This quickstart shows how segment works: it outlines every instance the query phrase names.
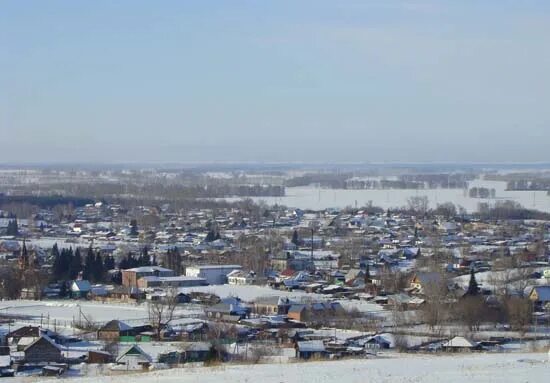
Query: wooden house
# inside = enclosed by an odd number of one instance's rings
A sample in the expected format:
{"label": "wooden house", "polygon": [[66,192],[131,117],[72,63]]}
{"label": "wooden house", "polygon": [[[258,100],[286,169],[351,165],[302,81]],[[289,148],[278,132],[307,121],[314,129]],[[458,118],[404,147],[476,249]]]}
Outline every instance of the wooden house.
{"label": "wooden house", "polygon": [[546,309],[546,308],[550,308],[550,284],[545,286],[537,286],[533,287],[531,291],[527,297],[533,302],[535,309],[542,311]]}
{"label": "wooden house", "polygon": [[287,313],[291,305],[290,301],[287,297],[271,296],[266,297],[260,297],[256,299],[253,303],[253,308],[255,313],[263,315],[283,315]]}
{"label": "wooden house", "polygon": [[152,362],[151,356],[146,353],[137,345],[133,345],[120,354],[116,361],[119,366],[124,366],[127,370],[144,369],[148,369]]}
{"label": "wooden house", "polygon": [[52,339],[45,335],[43,335],[25,348],[24,353],[25,356],[24,359],[26,363],[49,363],[56,362],[58,363],[63,361],[62,351],[61,346],[55,343]]}
{"label": "wooden house", "polygon": [[118,341],[121,336],[131,336],[136,334],[134,328],[123,322],[118,320],[111,320],[104,325],[97,331],[97,335],[98,339],[108,341]]}
{"label": "wooden house", "polygon": [[430,288],[431,287],[439,289],[448,287],[445,284],[441,274],[436,272],[418,272],[412,277],[410,284],[411,289],[415,290],[420,293],[424,292],[426,288]]}
{"label": "wooden house", "polygon": [[72,282],[70,287],[71,295],[74,298],[86,298],[91,291],[92,287],[89,281],[85,280],[76,280]]}
{"label": "wooden house", "polygon": [[320,302],[319,303],[305,304],[297,304],[291,305],[288,311],[288,318],[291,319],[302,322],[318,322],[324,319],[343,315],[345,311],[339,302]]}
{"label": "wooden house", "polygon": [[111,363],[113,360],[113,356],[108,352],[104,351],[90,350],[87,355],[86,362],[92,364],[100,364]]}

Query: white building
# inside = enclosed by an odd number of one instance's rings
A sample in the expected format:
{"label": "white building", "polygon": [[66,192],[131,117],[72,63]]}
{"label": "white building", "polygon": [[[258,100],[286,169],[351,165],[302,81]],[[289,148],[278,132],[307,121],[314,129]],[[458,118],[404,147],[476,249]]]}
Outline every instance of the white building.
{"label": "white building", "polygon": [[234,270],[227,275],[228,283],[228,284],[233,285],[249,285],[255,282],[255,276],[253,272],[248,272],[248,273],[242,270]]}
{"label": "white building", "polygon": [[199,266],[195,266],[187,267],[185,272],[185,276],[201,278],[205,279],[208,284],[212,285],[227,284],[227,275],[236,270],[241,270],[243,266],[237,265],[201,265]]}

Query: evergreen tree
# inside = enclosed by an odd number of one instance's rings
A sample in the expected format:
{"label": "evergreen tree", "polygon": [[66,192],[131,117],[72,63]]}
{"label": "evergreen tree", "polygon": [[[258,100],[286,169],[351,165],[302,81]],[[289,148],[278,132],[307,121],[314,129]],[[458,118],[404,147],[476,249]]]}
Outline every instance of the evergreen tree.
{"label": "evergreen tree", "polygon": [[135,259],[132,252],[129,252],[125,258],[123,258],[119,264],[119,268],[122,270],[132,268],[138,267],[139,266],[138,262],[139,263],[137,259]]}
{"label": "evergreen tree", "polygon": [[216,238],[216,231],[214,229],[210,229],[205,239],[206,242],[211,242],[215,240]]}
{"label": "evergreen tree", "polygon": [[16,218],[9,221],[6,230],[6,235],[11,236],[18,236],[19,234],[17,219]]}
{"label": "evergreen tree", "polygon": [[150,266],[151,264],[150,257],[148,253],[148,247],[146,246],[143,247],[139,260],[139,266]]}
{"label": "evergreen tree", "polygon": [[294,230],[291,242],[295,245],[298,246],[299,246],[299,238],[298,231],[296,230]]}
{"label": "evergreen tree", "polygon": [[60,255],[57,243],[54,243],[53,247],[52,245],[52,256],[55,260],[55,258],[60,256]]}
{"label": "evergreen tree", "polygon": [[118,268],[122,270],[128,269],[128,262],[127,257],[125,257],[121,259],[118,265]]}
{"label": "evergreen tree", "polygon": [[28,251],[26,245],[25,239],[23,239],[23,241],[21,253],[21,258],[22,266],[25,268],[29,266],[29,258]]}
{"label": "evergreen tree", "polygon": [[93,265],[93,280],[96,282],[100,282],[104,280],[104,276],[105,272],[103,260],[101,255],[99,251],[95,254]]}
{"label": "evergreen tree", "polygon": [[177,274],[175,275],[180,275],[181,273],[181,264],[182,260],[181,255],[177,247],[175,247],[167,250],[166,261],[166,267],[172,270]]}
{"label": "evergreen tree", "polygon": [[116,267],[114,258],[112,255],[108,255],[108,256],[104,258],[103,267],[104,270],[107,271],[115,269],[115,267]]}
{"label": "evergreen tree", "polygon": [[479,289],[477,281],[476,281],[474,268],[472,266],[470,274],[470,279],[468,289],[465,295],[474,296],[478,295],[479,291]]}
{"label": "evergreen tree", "polygon": [[67,296],[68,292],[67,285],[66,281],[62,281],[60,288],[59,296],[62,298],[65,298]]}
{"label": "evergreen tree", "polygon": [[111,279],[113,283],[118,284],[116,285],[121,285],[122,283],[122,273],[119,271],[113,274]]}
{"label": "evergreen tree", "polygon": [[92,280],[93,278],[92,279],[94,272],[94,261],[95,255],[91,246],[92,245],[90,245],[87,252],[84,263],[83,274],[83,279],[88,280]]}
{"label": "evergreen tree", "polygon": [[52,280],[54,281],[58,281],[63,278],[63,267],[61,263],[61,256],[58,248],[57,243],[55,243],[52,248],[51,254],[52,262]]}
{"label": "evergreen tree", "polygon": [[70,249],[64,249],[61,251],[60,260],[61,274],[61,279],[71,279],[71,264],[72,266],[74,256],[72,248],[68,248]]}
{"label": "evergreen tree", "polygon": [[[79,247],[78,249],[77,247],[71,260],[69,268],[69,279],[76,279],[78,275],[82,269],[82,259],[80,251]],[[72,248],[71,251],[72,253]]]}
{"label": "evergreen tree", "polygon": [[367,262],[366,266],[365,277],[364,276],[365,284],[371,283],[370,268],[369,264]]}
{"label": "evergreen tree", "polygon": [[133,219],[130,222],[130,233],[129,235],[133,237],[137,237],[139,233],[138,230],[137,220]]}
{"label": "evergreen tree", "polygon": [[62,280],[67,278],[68,276],[68,271],[70,263],[70,261],[67,255],[67,250],[63,248],[59,254],[58,260],[56,263],[54,258],[54,268],[53,272],[55,276],[56,280]]}

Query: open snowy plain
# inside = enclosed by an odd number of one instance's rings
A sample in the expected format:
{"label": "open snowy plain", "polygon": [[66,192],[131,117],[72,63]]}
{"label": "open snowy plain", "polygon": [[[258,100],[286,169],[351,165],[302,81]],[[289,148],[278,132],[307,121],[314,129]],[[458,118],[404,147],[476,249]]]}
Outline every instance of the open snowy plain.
{"label": "open snowy plain", "polygon": [[[477,354],[431,355],[398,355],[394,357],[371,359],[279,364],[239,365],[225,365],[218,367],[201,367],[154,371],[147,373],[138,373],[131,375],[118,375],[71,379],[63,379],[68,382],[76,381],[84,383],[118,383],[127,382],[144,383],[148,382],[171,383],[199,382],[204,383],[232,382],[295,383],[311,382],[320,383],[337,382],[341,383],[414,382],[439,383],[484,382],[550,382],[550,364],[547,353],[508,353],[506,354]],[[19,378],[20,382],[50,382],[52,378]],[[6,378],[6,382],[15,380]]]}

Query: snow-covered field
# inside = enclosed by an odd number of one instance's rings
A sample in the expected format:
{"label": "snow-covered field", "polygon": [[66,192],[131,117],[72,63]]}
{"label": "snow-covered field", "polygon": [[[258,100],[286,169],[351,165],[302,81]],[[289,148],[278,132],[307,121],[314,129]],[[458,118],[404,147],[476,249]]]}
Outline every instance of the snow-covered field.
{"label": "snow-covered field", "polygon": [[[200,382],[205,383],[231,382],[294,383],[313,382],[317,383],[334,382],[358,383],[395,382],[457,383],[466,382],[550,382],[550,364],[546,353],[534,353],[520,354],[510,353],[508,354],[459,354],[439,356],[425,355],[397,355],[390,358],[281,364],[243,365],[227,365],[207,368],[203,367],[163,370],[142,374],[79,378],[77,382],[88,383],[113,383],[124,382],[143,383],[147,382],[170,383]],[[52,379],[37,378],[19,379],[23,382],[46,382]]]}
{"label": "snow-covered field", "polygon": [[[494,188],[496,192],[496,199],[488,199],[470,198],[467,191],[462,189],[425,189],[421,190],[411,189],[388,189],[384,190],[378,189],[368,190],[332,189],[318,188],[314,186],[286,187],[286,197],[251,197],[255,202],[264,201],[270,204],[280,204],[291,207],[298,207],[304,209],[310,209],[343,208],[347,206],[362,206],[372,201],[375,206],[379,206],[385,209],[406,206],[408,198],[416,196],[426,196],[429,200],[430,208],[435,208],[439,203],[452,202],[463,207],[470,212],[477,211],[479,203],[485,202],[491,204],[499,200],[513,200],[527,208],[550,212],[550,197],[546,191],[506,191],[506,182],[496,181],[476,180],[470,183],[469,187],[479,187]],[[232,201],[242,200],[242,198],[225,198],[225,200]]]}
{"label": "snow-covered field", "polygon": [[[0,312],[15,315],[23,315],[31,317],[35,321],[43,320],[44,326],[49,320],[49,325],[53,325],[53,321],[56,320],[58,325],[64,326],[64,325],[78,319],[81,314],[91,321],[98,322],[105,322],[113,319],[117,319],[127,321],[133,321],[146,320],[148,317],[147,303],[138,304],[108,303],[85,301],[57,300],[40,301],[18,300],[0,302]],[[193,305],[185,305],[178,308],[175,312],[177,316],[199,314],[203,312],[200,307]]]}
{"label": "snow-covered field", "polygon": [[222,298],[231,297],[238,297],[247,302],[251,302],[260,297],[284,296],[297,301],[300,301],[307,296],[310,299],[327,299],[327,295],[309,294],[303,291],[295,291],[289,292],[287,291],[275,290],[267,286],[234,285],[215,285],[185,288],[181,288],[178,290],[185,293],[194,292],[212,293]]}

